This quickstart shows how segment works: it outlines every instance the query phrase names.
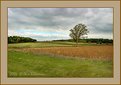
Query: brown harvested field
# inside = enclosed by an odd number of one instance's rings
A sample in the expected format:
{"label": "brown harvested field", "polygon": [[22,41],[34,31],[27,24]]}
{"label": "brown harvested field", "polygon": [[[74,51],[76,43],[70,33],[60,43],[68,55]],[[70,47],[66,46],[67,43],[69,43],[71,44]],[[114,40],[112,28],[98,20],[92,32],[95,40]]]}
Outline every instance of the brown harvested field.
{"label": "brown harvested field", "polygon": [[85,58],[101,59],[112,59],[113,57],[113,46],[82,46],[80,47],[54,47],[40,48],[25,48],[21,50],[26,51],[28,51],[34,53],[39,53],[52,54],[62,56],[78,57]]}

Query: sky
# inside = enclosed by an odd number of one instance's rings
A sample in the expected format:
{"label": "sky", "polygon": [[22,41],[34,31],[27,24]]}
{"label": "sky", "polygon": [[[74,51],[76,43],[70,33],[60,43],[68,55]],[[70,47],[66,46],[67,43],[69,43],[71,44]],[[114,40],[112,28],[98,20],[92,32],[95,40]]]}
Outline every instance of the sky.
{"label": "sky", "polygon": [[113,9],[111,8],[8,8],[8,36],[17,36],[30,37],[38,40],[39,41],[53,40],[62,39],[70,39],[70,35],[69,37],[70,32],[69,30],[73,28],[74,28],[74,26],[81,23],[86,25],[89,32],[87,36],[89,36],[86,38],[96,38],[113,39]]}

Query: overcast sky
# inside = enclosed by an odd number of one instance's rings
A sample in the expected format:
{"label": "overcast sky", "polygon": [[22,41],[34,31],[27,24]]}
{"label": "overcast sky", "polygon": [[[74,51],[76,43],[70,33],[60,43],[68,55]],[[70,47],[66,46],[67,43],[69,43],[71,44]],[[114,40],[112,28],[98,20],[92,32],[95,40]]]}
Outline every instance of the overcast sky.
{"label": "overcast sky", "polygon": [[38,40],[39,41],[47,40],[66,39],[70,39],[69,35],[70,31],[69,30],[73,28],[76,25],[80,23],[86,24],[89,31],[88,36],[88,38],[105,38],[112,39],[113,37],[113,9],[111,8],[8,8],[8,36],[12,36],[16,35],[19,36],[30,37]]}

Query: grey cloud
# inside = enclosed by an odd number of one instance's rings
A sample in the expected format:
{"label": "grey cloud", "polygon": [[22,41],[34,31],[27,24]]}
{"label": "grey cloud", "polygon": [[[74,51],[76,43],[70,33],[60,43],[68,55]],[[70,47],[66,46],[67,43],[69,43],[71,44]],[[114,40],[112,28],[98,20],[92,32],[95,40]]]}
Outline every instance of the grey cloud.
{"label": "grey cloud", "polygon": [[[108,34],[112,33],[113,25],[112,27],[113,21],[113,12],[112,8],[9,8],[8,13],[8,27],[10,30],[23,29],[34,29],[40,31],[38,30],[53,30],[54,33],[54,31],[63,30],[63,32],[69,31],[69,29],[73,28],[76,24],[83,23],[87,25],[88,25],[89,31],[92,33],[105,33],[103,34],[110,33]],[[40,29],[39,28],[40,26]]]}
{"label": "grey cloud", "polygon": [[91,32],[94,33],[101,33],[106,34],[110,33],[108,34],[113,33],[113,24],[102,24],[100,25],[96,25],[92,27],[95,27],[91,29]]}
{"label": "grey cloud", "polygon": [[[11,20],[11,23],[23,25],[34,25],[50,27],[50,26],[54,27],[52,26],[64,25],[68,25],[72,24],[73,20],[73,18],[79,17],[83,17],[84,15],[84,13],[88,12],[88,10],[77,8],[73,10],[73,8],[8,8],[15,14],[12,16],[7,15],[9,16],[9,20]],[[65,20],[60,20],[60,18],[69,18]],[[57,19],[57,18],[55,20],[55,16],[56,17],[61,17]],[[24,20],[24,19],[28,20],[27,22],[25,21]],[[72,19],[71,21],[67,21],[71,19]]]}

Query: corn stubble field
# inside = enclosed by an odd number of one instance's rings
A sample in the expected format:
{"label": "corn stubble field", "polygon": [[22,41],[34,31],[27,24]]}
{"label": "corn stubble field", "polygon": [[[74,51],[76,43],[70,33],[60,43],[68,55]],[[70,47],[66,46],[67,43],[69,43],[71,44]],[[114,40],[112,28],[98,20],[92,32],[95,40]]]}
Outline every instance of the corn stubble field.
{"label": "corn stubble field", "polygon": [[68,78],[72,77],[89,78],[96,78],[109,77],[113,77],[113,45],[101,44],[102,45],[87,43],[80,43],[78,47],[75,47],[74,44],[76,43],[68,42],[43,42],[38,42],[36,43],[27,43],[9,44],[8,47],[8,77],[63,77]]}

